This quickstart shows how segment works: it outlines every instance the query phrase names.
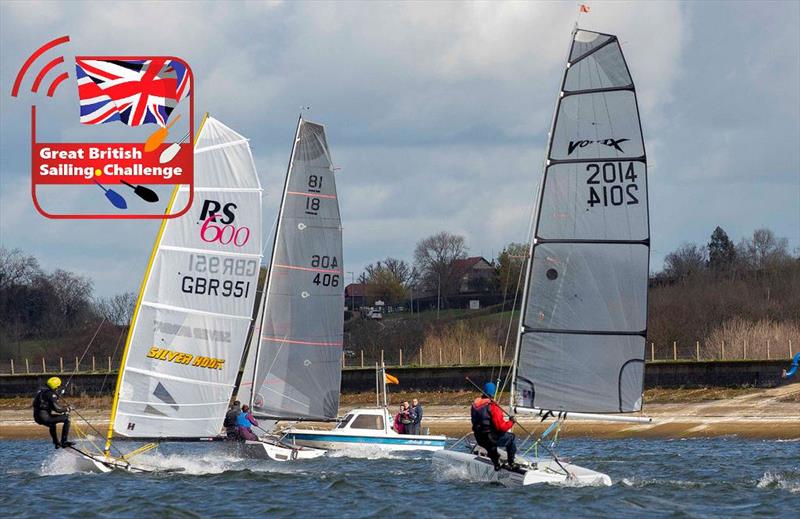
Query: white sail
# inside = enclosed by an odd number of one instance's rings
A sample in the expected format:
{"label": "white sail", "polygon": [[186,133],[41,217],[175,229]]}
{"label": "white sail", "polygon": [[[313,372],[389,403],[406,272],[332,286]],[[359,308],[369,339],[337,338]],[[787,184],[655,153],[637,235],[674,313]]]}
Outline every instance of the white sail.
{"label": "white sail", "polygon": [[[143,289],[136,307],[119,377],[112,418],[114,433],[125,437],[151,438],[216,436],[219,432],[238,372],[255,299],[261,254],[261,188],[247,139],[211,117],[204,121],[195,145],[195,183],[193,204],[184,215],[163,222],[147,272]],[[173,196],[171,207],[184,207],[191,194],[187,187],[180,187]]]}
{"label": "white sail", "polygon": [[527,274],[527,284],[515,366],[514,404],[524,408],[600,413],[640,411],[643,386],[649,257],[649,236],[646,158],[634,85],[616,36],[581,30],[575,30],[553,122],[538,203]]}
{"label": "white sail", "polygon": [[256,415],[290,419],[334,419],[338,412],[343,331],[344,286],[342,272],[342,247],[341,224],[333,167],[323,126],[299,119],[283,195],[264,300],[260,339],[250,351],[239,393],[240,401],[250,401]]}

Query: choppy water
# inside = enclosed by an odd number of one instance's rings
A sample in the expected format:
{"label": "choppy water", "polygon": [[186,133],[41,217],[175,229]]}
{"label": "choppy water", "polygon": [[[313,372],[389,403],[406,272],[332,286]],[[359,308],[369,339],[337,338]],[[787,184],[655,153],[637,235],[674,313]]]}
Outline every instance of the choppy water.
{"label": "choppy water", "polygon": [[720,438],[691,440],[606,440],[572,439],[563,442],[559,451],[581,465],[610,474],[613,487],[561,487],[548,485],[513,489],[465,481],[453,475],[433,474],[427,452],[380,457],[375,453],[357,456],[353,453],[294,463],[238,460],[217,444],[176,444],[162,447],[161,453],[145,454],[141,461],[168,467],[187,467],[185,473],[134,475],[125,473],[91,474],[76,472],[75,460],[69,452],[53,451],[45,441],[0,441],[0,506],[4,517],[103,516],[111,517],[168,515],[176,517],[240,516],[303,517],[529,517],[533,516],[632,517],[742,517],[765,516],[800,517],[800,441],[768,441]]}

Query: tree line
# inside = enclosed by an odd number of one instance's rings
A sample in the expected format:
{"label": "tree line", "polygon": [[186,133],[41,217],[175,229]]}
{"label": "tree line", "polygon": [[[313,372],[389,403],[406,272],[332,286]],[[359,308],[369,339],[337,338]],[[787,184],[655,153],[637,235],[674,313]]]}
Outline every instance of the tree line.
{"label": "tree line", "polygon": [[89,278],[61,269],[48,272],[42,269],[37,259],[20,250],[0,247],[0,357],[19,357],[29,353],[70,356],[80,355],[99,326],[96,342],[100,349],[91,353],[101,355],[111,355],[115,346],[127,330],[135,302],[135,294],[123,293],[108,297],[94,297],[93,284]]}
{"label": "tree line", "polygon": [[[443,305],[447,306],[448,299],[461,291],[462,282],[467,270],[462,261],[467,258],[468,249],[464,236],[443,231],[417,241],[413,255],[413,263],[391,257],[368,264],[357,280],[365,286],[367,300],[381,300],[390,305],[398,305],[417,297],[436,295],[441,297]],[[527,244],[511,243],[503,248],[496,261],[491,259],[494,269],[488,279],[481,277],[470,280],[467,289],[472,292],[483,292],[507,295],[522,290],[522,279],[521,274],[528,248]]]}

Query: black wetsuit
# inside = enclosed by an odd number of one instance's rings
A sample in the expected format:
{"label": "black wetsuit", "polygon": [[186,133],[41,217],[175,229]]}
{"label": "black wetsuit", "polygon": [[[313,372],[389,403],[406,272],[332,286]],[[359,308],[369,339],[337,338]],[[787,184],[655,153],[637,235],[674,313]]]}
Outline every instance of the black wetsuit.
{"label": "black wetsuit", "polygon": [[[39,391],[35,397],[33,403],[33,418],[36,423],[48,427],[53,442],[56,447],[62,446],[68,442],[68,438],[70,423],[68,412],[68,408],[62,406],[58,401],[58,395],[56,391],[47,388]],[[63,423],[60,443],[58,438],[56,424]]]}
{"label": "black wetsuit", "polygon": [[226,429],[226,435],[227,439],[232,440],[238,440],[239,438],[237,423],[238,416],[241,412],[238,406],[233,406],[235,407],[230,408],[226,414],[223,424]]}

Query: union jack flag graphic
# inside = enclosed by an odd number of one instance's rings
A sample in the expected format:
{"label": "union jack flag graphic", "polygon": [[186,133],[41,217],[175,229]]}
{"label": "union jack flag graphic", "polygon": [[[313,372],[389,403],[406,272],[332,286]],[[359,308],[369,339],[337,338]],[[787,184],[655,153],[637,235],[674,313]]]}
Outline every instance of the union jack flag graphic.
{"label": "union jack flag graphic", "polygon": [[185,65],[179,61],[162,58],[135,60],[97,59],[76,57],[76,73],[80,105],[80,123],[85,124],[100,124],[116,121],[132,126],[154,123],[164,127],[170,115],[180,101],[190,94],[190,76]]}

